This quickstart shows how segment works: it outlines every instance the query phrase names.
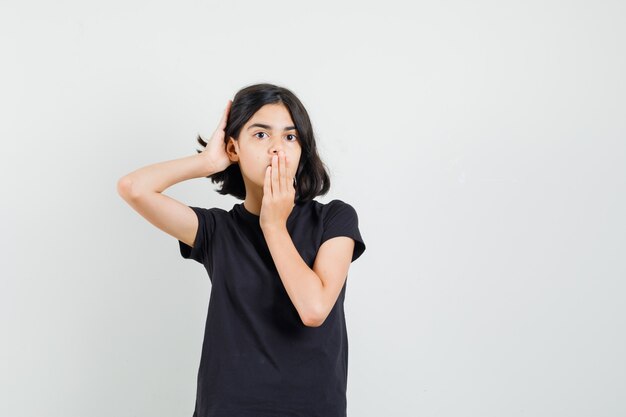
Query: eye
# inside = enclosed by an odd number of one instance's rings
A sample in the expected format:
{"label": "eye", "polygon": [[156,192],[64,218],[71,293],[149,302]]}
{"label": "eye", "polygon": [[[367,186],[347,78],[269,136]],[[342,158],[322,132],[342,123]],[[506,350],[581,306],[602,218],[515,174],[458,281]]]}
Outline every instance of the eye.
{"label": "eye", "polygon": [[[294,134],[290,134],[286,136],[288,137],[292,137],[294,139],[289,139],[287,140],[291,142],[295,142],[298,140],[298,136]],[[259,135],[268,135],[264,132],[258,132],[254,134],[254,136],[260,139],[263,139],[263,137],[256,136]]]}

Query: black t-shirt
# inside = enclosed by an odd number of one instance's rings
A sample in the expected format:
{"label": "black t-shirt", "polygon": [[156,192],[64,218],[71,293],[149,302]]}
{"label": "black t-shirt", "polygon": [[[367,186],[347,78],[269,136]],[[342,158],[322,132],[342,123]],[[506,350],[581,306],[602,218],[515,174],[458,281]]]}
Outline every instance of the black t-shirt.
{"label": "black t-shirt", "polygon": [[[261,229],[258,216],[246,210],[242,202],[230,209],[191,207],[198,216],[199,225],[193,248],[179,240],[180,254],[187,259],[191,258],[204,265],[212,282],[198,377],[194,417],[346,417],[346,398],[348,355],[348,342],[343,305],[346,287],[345,283],[336,303],[322,325],[316,328],[304,325],[280,278]],[[311,200],[295,205],[287,220],[287,228],[294,244],[305,263],[312,269],[318,249],[323,242],[336,236],[347,236],[355,240],[352,262],[366,250],[358,228],[358,215],[352,206],[340,200],[334,200],[326,204]]]}

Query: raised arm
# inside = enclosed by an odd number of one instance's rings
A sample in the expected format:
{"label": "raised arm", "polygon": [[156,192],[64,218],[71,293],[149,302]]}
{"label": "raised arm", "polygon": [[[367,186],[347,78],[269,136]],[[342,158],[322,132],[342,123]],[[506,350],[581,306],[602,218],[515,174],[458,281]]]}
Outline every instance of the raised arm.
{"label": "raised arm", "polygon": [[138,169],[120,178],[117,183],[118,194],[138,213],[156,227],[190,246],[194,243],[198,226],[197,216],[189,206],[161,193],[166,189],[177,183],[194,178],[203,178],[224,170],[232,163],[226,154],[224,142],[225,128],[229,110],[232,102],[229,100],[218,126],[203,151],[195,155],[153,164]]}
{"label": "raised arm", "polygon": [[192,209],[184,203],[161,193],[172,185],[189,179],[203,177],[219,172],[202,153],[195,155],[149,165],[132,172],[119,179],[117,186],[118,194],[138,213],[156,227],[190,246],[194,243],[198,226],[197,216]]}

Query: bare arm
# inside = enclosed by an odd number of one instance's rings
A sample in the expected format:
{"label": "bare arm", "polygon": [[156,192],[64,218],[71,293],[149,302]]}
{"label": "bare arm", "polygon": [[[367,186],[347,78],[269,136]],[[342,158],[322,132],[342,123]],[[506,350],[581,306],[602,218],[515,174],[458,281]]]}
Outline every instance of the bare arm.
{"label": "bare arm", "polygon": [[353,239],[343,236],[333,238],[326,241],[320,247],[312,269],[308,266],[298,252],[286,227],[286,226],[262,229],[282,282],[303,323],[310,327],[318,327],[322,325],[334,306],[345,282],[350,264],[355,243]]}
{"label": "bare arm", "polygon": [[138,213],[156,227],[190,246],[195,242],[198,225],[197,214],[187,205],[162,193],[166,189],[172,185],[192,178],[205,177],[219,171],[201,154],[178,159],[152,164],[127,174],[118,181],[117,188],[119,195]]}
{"label": "bare arm", "polygon": [[190,179],[204,177],[211,175],[219,171],[213,165],[203,153],[153,164],[138,169],[122,177],[118,182],[118,192],[125,200],[129,197],[134,198],[147,192],[160,193],[173,185]]}
{"label": "bare arm", "polygon": [[225,170],[231,163],[224,146],[225,128],[231,101],[229,100],[219,125],[212,136],[203,152],[194,155],[153,164],[140,168],[120,178],[117,183],[118,194],[136,211],[143,217],[158,228],[190,246],[194,243],[198,226],[198,219],[196,213],[187,205],[163,194],[164,190],[175,184],[189,179],[206,177]]}

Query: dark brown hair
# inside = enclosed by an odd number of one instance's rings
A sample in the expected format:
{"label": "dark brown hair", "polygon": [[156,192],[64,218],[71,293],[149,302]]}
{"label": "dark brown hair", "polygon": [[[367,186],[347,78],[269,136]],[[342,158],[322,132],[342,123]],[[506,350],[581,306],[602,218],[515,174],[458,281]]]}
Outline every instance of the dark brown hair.
{"label": "dark brown hair", "polygon": [[[319,157],[312,127],[308,114],[300,100],[288,89],[268,83],[261,83],[248,86],[238,91],[235,96],[231,105],[225,130],[224,145],[228,143],[230,136],[237,141],[244,125],[260,108],[267,104],[283,103],[288,110],[298,133],[301,147],[301,155],[298,168],[296,172],[296,202],[305,202],[311,200],[317,196],[326,194],[330,187],[330,179],[324,163]],[[222,183],[221,188],[214,190],[223,195],[229,194],[239,199],[245,199],[246,191],[239,164],[233,163],[223,171],[207,176],[214,183]],[[208,144],[198,134],[197,141],[204,147]]]}

